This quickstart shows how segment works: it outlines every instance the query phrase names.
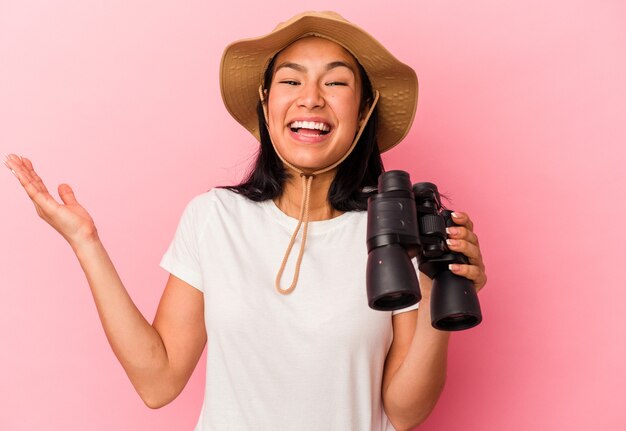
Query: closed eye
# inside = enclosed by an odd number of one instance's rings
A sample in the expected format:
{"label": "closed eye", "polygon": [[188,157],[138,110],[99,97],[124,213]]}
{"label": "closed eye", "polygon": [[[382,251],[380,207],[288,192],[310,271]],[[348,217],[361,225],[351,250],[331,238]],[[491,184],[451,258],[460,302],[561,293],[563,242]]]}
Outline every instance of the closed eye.
{"label": "closed eye", "polygon": [[284,84],[291,85],[295,86],[301,84],[297,81],[293,80],[281,80],[283,81],[279,81],[279,83]]}
{"label": "closed eye", "polygon": [[326,84],[328,86],[346,86],[349,85],[345,82],[333,81]]}

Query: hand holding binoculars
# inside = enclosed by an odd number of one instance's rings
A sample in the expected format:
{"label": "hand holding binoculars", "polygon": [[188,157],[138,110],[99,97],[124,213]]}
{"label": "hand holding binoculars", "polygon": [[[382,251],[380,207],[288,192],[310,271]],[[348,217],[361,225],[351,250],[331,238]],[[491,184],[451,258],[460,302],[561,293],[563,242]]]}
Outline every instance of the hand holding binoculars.
{"label": "hand holding binoculars", "polygon": [[417,275],[411,259],[417,257],[419,270],[433,280],[431,295],[431,314],[433,327],[441,330],[452,331],[468,329],[481,323],[482,316],[476,291],[471,280],[452,273],[449,269],[449,263],[468,264],[466,255],[449,250],[446,243],[447,236],[446,227],[455,226],[451,216],[452,211],[443,208],[437,187],[434,183],[422,182],[412,186],[408,172],[396,170],[383,173],[378,179],[378,193],[368,199],[368,217],[367,238],[368,256],[366,278],[369,307],[373,309],[387,311],[403,308],[418,302],[422,299]]}

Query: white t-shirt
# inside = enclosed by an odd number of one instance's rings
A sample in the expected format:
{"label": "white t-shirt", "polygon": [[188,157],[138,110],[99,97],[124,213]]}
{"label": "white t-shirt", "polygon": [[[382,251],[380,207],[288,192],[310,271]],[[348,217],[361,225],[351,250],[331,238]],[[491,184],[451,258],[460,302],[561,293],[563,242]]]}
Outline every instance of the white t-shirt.
{"label": "white t-shirt", "polygon": [[[162,267],[204,293],[205,317],[208,342],[205,398],[196,431],[215,430],[361,430],[386,431],[394,429],[383,412],[381,389],[384,362],[392,340],[392,313],[371,310],[368,306],[365,284],[367,212],[348,212],[331,220],[311,222],[297,288],[289,295],[278,294],[274,286],[275,278],[297,221],[281,212],[271,200],[257,203],[228,190],[215,189],[193,199],[185,210],[172,243],[161,261]],[[283,289],[290,285],[300,242],[298,238],[283,276]]]}

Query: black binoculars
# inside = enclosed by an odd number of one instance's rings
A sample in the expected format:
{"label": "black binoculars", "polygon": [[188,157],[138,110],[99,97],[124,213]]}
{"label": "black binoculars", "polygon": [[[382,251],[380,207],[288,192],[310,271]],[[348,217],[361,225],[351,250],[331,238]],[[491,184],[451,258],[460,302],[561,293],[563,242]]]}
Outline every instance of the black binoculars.
{"label": "black binoculars", "polygon": [[469,279],[456,275],[449,270],[449,264],[468,264],[466,255],[450,250],[447,246],[446,227],[455,226],[451,216],[452,212],[442,206],[437,186],[433,183],[421,182],[412,186],[408,172],[396,170],[383,173],[378,180],[378,193],[368,199],[367,245],[368,255],[366,278],[368,302],[371,309],[389,311],[407,307],[421,301],[421,294],[417,275],[411,259],[416,257],[419,270],[433,280],[431,295],[431,314],[433,327],[447,331],[465,330],[478,325],[482,319],[479,301],[473,284]]}

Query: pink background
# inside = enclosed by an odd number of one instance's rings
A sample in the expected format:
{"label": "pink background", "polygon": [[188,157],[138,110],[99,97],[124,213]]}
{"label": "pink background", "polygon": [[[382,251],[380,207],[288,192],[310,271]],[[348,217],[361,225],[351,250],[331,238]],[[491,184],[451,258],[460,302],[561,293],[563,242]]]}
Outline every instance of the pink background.
{"label": "pink background", "polygon": [[[626,78],[626,7],[623,1],[560,0],[546,1],[361,1],[346,5],[333,1],[300,2],[296,7],[277,0],[258,2],[236,0],[210,5],[208,1],[69,1],[20,0],[0,2],[0,151],[29,155],[50,187],[68,181],[90,211],[126,285],[141,310],[152,320],[167,274],[157,265],[173,234],[182,209],[190,198],[216,185],[236,183],[256,147],[254,140],[229,117],[220,100],[217,72],[222,49],[234,39],[261,35],[302,9],[334,9],[372,33],[398,57],[416,69],[422,88],[415,125],[404,143],[385,157],[386,167],[410,170],[414,181],[432,180],[453,199],[453,208],[469,212],[477,225],[490,281],[480,296],[485,320],[478,328],[452,336],[447,389],[422,430],[625,430],[626,280],[623,259],[625,210]],[[107,345],[83,275],[67,243],[35,215],[31,204],[8,170],[0,175],[2,210],[0,258],[0,430],[191,430],[197,419],[203,394],[204,366],[199,366],[184,393],[168,407],[153,412],[142,404]]]}

